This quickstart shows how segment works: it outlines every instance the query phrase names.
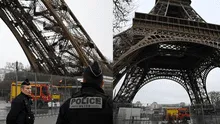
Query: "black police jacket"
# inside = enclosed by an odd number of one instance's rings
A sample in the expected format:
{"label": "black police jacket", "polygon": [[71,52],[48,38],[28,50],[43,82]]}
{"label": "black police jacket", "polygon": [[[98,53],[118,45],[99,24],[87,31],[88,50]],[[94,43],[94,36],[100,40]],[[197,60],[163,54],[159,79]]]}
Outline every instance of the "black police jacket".
{"label": "black police jacket", "polygon": [[30,113],[28,112],[31,111],[31,106],[30,97],[26,95],[21,92],[12,102],[11,104],[11,108],[6,118],[6,124],[30,124],[28,123],[27,122],[27,118]]}
{"label": "black police jacket", "polygon": [[63,104],[60,108],[60,109],[56,124],[113,124],[113,119],[112,100],[110,96],[105,95],[103,90],[99,87],[91,83],[83,83],[82,86],[81,91],[75,94],[65,102]]}

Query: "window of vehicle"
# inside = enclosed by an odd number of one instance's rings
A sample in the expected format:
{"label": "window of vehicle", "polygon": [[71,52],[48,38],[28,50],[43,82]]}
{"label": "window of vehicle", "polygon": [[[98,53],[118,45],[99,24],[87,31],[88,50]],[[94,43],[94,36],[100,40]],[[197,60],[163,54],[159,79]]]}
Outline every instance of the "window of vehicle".
{"label": "window of vehicle", "polygon": [[42,93],[47,96],[48,94],[48,88],[45,86],[43,86],[42,89]]}
{"label": "window of vehicle", "polygon": [[40,87],[38,87],[32,86],[31,89],[32,94],[33,94],[34,96],[36,91],[36,95],[39,96],[40,94]]}

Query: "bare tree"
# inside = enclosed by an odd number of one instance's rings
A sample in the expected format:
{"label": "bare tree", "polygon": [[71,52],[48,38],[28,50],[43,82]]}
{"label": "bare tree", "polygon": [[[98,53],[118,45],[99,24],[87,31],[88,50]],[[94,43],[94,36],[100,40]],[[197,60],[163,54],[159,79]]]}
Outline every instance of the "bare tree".
{"label": "bare tree", "polygon": [[210,100],[213,105],[217,105],[218,102],[219,104],[220,100],[220,92],[212,91],[208,93]]}
{"label": "bare tree", "polygon": [[[6,64],[5,69],[8,70],[15,71],[16,69],[16,62],[6,62]],[[19,62],[18,63],[18,71],[30,71],[30,67],[28,66],[24,67],[23,63]]]}
{"label": "bare tree", "polygon": [[118,31],[119,31],[124,27],[125,27],[127,22],[130,20],[129,17],[129,16],[134,9],[134,0],[113,0],[113,13],[114,17],[113,22],[113,32]]}
{"label": "bare tree", "polygon": [[15,71],[16,69],[16,63],[14,62],[15,63],[11,62],[6,62],[6,64],[5,69],[8,70]]}
{"label": "bare tree", "polygon": [[31,72],[32,70],[30,66],[28,65],[24,67],[23,70],[24,71]]}

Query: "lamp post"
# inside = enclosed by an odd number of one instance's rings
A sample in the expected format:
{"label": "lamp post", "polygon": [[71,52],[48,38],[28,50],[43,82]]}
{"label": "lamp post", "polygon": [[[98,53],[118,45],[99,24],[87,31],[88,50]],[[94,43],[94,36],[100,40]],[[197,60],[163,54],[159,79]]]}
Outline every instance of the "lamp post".
{"label": "lamp post", "polygon": [[36,98],[37,94],[37,74],[35,72],[35,94],[34,98],[35,100],[34,101],[35,103],[34,106],[35,104],[34,108],[35,106],[34,112],[35,110],[35,114],[37,114],[37,102]]}
{"label": "lamp post", "polygon": [[16,82],[15,95],[16,97],[17,95],[17,91],[18,79],[17,73],[18,71],[18,62],[16,60],[15,67],[16,71],[15,69]]}

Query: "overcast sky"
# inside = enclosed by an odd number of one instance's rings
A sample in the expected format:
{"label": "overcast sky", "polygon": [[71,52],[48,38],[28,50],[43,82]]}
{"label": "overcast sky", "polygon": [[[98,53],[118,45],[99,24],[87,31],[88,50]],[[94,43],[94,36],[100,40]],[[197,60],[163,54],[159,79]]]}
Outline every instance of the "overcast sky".
{"label": "overcast sky", "polygon": [[[165,80],[156,80],[151,82],[140,89],[136,95],[133,101],[135,103],[136,101],[140,101],[145,105],[154,102],[167,104],[168,103],[179,103],[181,102],[190,103],[190,101],[187,93],[183,87],[177,83],[176,82],[164,79]],[[209,23],[220,24],[220,15],[215,13],[220,13],[220,4],[219,0],[192,0],[192,4],[191,5],[198,14]],[[220,70],[219,68],[214,68],[209,74],[207,80],[207,91],[220,91],[220,82],[219,78]],[[137,0],[136,4],[138,5],[136,9],[136,11],[144,13],[148,13],[153,7],[155,3],[155,0]],[[121,83],[115,88],[114,92],[118,93],[117,92],[121,84]]]}
{"label": "overcast sky", "polygon": [[[112,60],[113,45],[112,44],[112,16],[113,18],[112,11],[112,4],[111,0],[65,0],[68,5],[71,9],[84,28],[96,44],[103,54],[105,56],[109,59]],[[25,66],[29,64],[27,59],[22,49],[19,44],[16,40],[14,36],[8,28],[0,18],[0,20],[0,52],[0,57],[1,59],[0,64],[0,68],[4,67],[6,62],[13,62],[17,61],[22,62]]]}

